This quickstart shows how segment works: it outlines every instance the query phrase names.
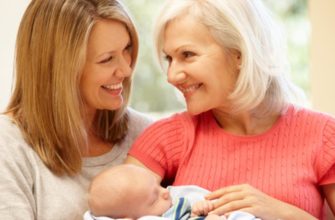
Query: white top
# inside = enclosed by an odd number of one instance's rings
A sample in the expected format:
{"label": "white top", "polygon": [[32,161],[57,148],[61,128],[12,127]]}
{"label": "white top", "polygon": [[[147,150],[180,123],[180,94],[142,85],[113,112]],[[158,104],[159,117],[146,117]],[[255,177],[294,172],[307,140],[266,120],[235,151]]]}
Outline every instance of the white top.
{"label": "white top", "polygon": [[91,178],[106,168],[123,162],[133,141],[144,128],[150,124],[152,120],[142,114],[128,108],[129,116],[129,131],[123,142],[113,147],[111,151],[103,155],[95,157],[84,158],[82,170],[79,174],[73,177],[67,176],[55,176],[43,163],[38,156],[24,140],[18,127],[12,122],[10,118],[4,115],[0,115],[0,219],[21,220],[75,220],[83,218],[83,214],[88,208],[86,196]]}

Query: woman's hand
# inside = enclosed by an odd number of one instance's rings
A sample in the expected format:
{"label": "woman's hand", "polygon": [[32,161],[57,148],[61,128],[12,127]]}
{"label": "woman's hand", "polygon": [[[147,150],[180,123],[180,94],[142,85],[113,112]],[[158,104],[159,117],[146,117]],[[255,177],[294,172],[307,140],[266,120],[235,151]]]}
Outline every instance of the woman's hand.
{"label": "woman's hand", "polygon": [[249,213],[263,220],[276,220],[280,219],[291,220],[301,220],[299,219],[309,220],[307,219],[315,220],[316,218],[304,211],[292,205],[283,202],[270,196],[251,186],[247,184],[240,185],[235,185],[227,187],[222,188],[211,193],[206,196],[206,199],[213,200],[214,210],[209,213],[210,214],[224,215],[227,216],[234,211],[244,211]]}

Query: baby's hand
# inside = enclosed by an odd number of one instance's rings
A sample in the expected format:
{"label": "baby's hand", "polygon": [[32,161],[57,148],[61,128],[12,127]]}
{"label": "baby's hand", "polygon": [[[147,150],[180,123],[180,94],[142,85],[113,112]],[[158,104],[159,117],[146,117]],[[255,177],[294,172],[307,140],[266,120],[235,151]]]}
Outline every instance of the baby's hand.
{"label": "baby's hand", "polygon": [[206,200],[201,200],[203,201],[196,202],[192,207],[192,215],[190,216],[207,216],[210,211],[214,210],[214,204],[213,206],[212,201]]}
{"label": "baby's hand", "polygon": [[118,219],[114,219],[117,220],[135,220],[131,218],[116,218]]}
{"label": "baby's hand", "polygon": [[224,216],[219,216],[215,214],[210,214],[206,216],[205,220],[226,220],[226,217]]}

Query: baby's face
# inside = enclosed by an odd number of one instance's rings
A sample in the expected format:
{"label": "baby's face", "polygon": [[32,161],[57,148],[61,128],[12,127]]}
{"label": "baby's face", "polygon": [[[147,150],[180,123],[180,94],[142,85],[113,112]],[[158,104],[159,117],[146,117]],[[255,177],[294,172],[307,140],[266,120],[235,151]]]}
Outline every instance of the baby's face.
{"label": "baby's face", "polygon": [[140,180],[135,183],[141,190],[138,194],[137,199],[138,203],[135,209],[137,209],[139,216],[150,215],[160,216],[169,209],[172,205],[172,201],[169,192],[166,188],[161,187],[155,178],[151,173],[143,175]]}

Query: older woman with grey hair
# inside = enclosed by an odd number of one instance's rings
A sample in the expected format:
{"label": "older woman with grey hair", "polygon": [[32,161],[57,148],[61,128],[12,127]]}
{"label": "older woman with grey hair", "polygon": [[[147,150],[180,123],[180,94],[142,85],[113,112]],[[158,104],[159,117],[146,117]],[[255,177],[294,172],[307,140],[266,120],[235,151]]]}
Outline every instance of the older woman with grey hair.
{"label": "older woman with grey hair", "polygon": [[[300,90],[289,81],[287,64],[280,32],[263,3],[259,0],[168,0],[157,20],[156,33],[157,52],[162,63],[166,68],[168,81],[183,93],[188,110],[159,121],[146,130],[135,143],[126,162],[143,166],[153,171],[160,182],[176,185],[191,184],[197,185],[212,191],[206,198],[215,204],[209,213],[226,214],[239,210],[248,212],[264,220],[281,219],[322,219],[325,199],[335,213],[335,119],[331,116],[301,107],[296,103],[304,98]],[[167,60],[166,66],[162,58]]]}

